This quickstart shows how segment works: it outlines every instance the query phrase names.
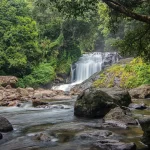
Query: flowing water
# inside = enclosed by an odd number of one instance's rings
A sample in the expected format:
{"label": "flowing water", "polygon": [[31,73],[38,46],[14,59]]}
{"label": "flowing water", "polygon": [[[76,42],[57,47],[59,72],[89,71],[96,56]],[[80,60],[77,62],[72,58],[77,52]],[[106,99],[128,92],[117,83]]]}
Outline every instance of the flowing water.
{"label": "flowing water", "polygon": [[110,65],[116,62],[121,58],[118,54],[119,53],[113,52],[92,52],[94,53],[83,54],[83,56],[79,58],[79,59],[76,63],[72,65],[71,70],[71,84],[65,84],[57,86],[54,86],[53,89],[68,91],[75,85],[81,83],[87,79],[92,75],[97,72],[101,71],[105,66]]}
{"label": "flowing water", "polygon": [[[0,150],[98,150],[97,148],[92,146],[92,140],[79,138],[80,133],[88,131],[109,130],[116,133],[115,138],[125,142],[135,142],[138,148],[138,149],[146,147],[139,141],[143,133],[139,126],[132,126],[127,129],[117,128],[104,128],[101,126],[102,122],[102,119],[94,119],[76,118],[74,115],[74,104],[76,97],[69,100],[48,100],[50,107],[46,108],[33,108],[30,103],[24,104],[19,107],[0,107],[0,114],[5,117],[10,121],[13,126],[14,130],[11,132],[3,133],[3,138],[0,142]],[[72,66],[72,85],[65,85],[67,90],[74,84],[81,82],[86,79],[94,73],[101,70],[104,66],[118,61],[119,57],[116,53],[93,53],[89,54],[84,54],[74,66]],[[138,112],[134,112],[135,116],[139,116]],[[148,109],[146,113],[150,112]],[[62,87],[64,91],[64,87]]]}
{"label": "flowing water", "polygon": [[94,131],[101,130],[107,130],[111,131],[115,133],[115,138],[125,142],[135,142],[138,148],[142,148],[146,147],[139,141],[143,133],[139,126],[132,126],[127,129],[106,127],[106,128],[101,127],[102,119],[94,119],[76,118],[74,115],[73,107],[76,97],[69,100],[49,101],[49,104],[53,107],[47,108],[33,108],[30,102],[21,107],[1,107],[0,110],[1,115],[7,118],[12,124],[15,129],[11,132],[7,133],[3,133],[3,138],[0,142],[0,150],[100,150],[92,146],[92,140],[79,138],[79,134],[90,130]]}

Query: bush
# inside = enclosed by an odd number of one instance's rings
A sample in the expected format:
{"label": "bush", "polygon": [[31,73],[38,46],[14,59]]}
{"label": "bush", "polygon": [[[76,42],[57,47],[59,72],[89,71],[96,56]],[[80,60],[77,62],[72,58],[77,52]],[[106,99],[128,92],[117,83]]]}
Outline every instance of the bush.
{"label": "bush", "polygon": [[[144,84],[150,84],[150,65],[143,62],[144,61],[140,58],[139,58],[134,59],[134,60],[127,64],[122,65],[120,64],[116,64],[109,68],[107,70],[100,74],[100,79],[94,82],[94,86],[97,87],[112,87],[116,85],[123,88],[134,88]],[[118,83],[116,83],[116,78],[118,81]]]}
{"label": "bush", "polygon": [[25,87],[29,86],[34,87],[39,87],[37,86],[42,85],[52,81],[53,79],[54,81],[55,76],[55,72],[52,66],[48,63],[43,63],[39,64],[37,67],[36,66],[33,70],[31,74],[19,79],[18,83],[16,84],[20,87]]}

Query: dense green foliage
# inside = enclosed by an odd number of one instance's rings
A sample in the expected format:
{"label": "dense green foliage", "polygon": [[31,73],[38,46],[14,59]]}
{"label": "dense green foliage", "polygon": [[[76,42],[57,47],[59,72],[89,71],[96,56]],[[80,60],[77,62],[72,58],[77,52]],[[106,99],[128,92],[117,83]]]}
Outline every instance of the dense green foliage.
{"label": "dense green foliage", "polygon": [[117,64],[112,66],[100,74],[100,79],[94,82],[94,86],[97,87],[109,87],[118,86],[122,88],[132,88],[137,87],[144,84],[150,84],[150,65],[143,62],[141,58],[137,58],[133,60],[130,63],[126,64]]}
{"label": "dense green foliage", "polygon": [[[113,51],[119,51],[122,55],[129,56],[140,56],[149,62],[150,58],[150,29],[148,22],[143,20],[142,15],[144,14],[146,20],[149,13],[150,6],[147,1],[140,3],[134,0],[129,2],[122,0],[109,1],[101,0],[103,1],[93,0],[58,0],[60,1],[54,0],[1,0],[0,3],[0,58],[0,75],[14,75],[20,78],[18,85],[23,87],[28,86],[36,86],[50,82],[61,73],[69,74],[71,64],[75,62],[80,57],[82,53],[98,50]],[[118,8],[118,10],[112,6],[114,2],[117,5],[127,8],[125,13]],[[139,18],[133,17],[133,13],[139,14]],[[43,71],[41,72],[42,68],[43,66]],[[48,74],[47,70],[50,71]],[[127,13],[130,12],[130,15]]]}
{"label": "dense green foliage", "polygon": [[23,87],[31,86],[33,87],[37,87],[41,85],[41,84],[45,84],[53,80],[54,80],[55,76],[55,72],[53,68],[50,63],[42,63],[40,64],[34,68],[31,74],[26,76],[22,79],[19,79],[18,86]]}

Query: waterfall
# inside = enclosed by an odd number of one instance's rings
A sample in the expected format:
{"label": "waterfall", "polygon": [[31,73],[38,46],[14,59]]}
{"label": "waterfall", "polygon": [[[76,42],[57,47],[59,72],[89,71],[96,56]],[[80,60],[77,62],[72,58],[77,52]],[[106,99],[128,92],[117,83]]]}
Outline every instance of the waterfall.
{"label": "waterfall", "polygon": [[95,52],[91,53],[83,54],[76,63],[72,65],[71,70],[71,84],[66,84],[58,86],[53,87],[53,89],[68,91],[70,90],[70,89],[73,85],[81,83],[87,79],[92,75],[97,72],[101,71],[105,66],[110,65],[116,62],[121,58],[119,54],[116,52]]}

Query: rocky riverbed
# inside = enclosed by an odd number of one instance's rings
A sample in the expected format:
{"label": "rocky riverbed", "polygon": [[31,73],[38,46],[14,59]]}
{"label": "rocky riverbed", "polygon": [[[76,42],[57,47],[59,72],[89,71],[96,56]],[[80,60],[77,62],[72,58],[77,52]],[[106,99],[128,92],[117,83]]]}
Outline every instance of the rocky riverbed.
{"label": "rocky riverbed", "polygon": [[0,120],[1,120],[0,127],[0,149],[15,150],[13,149],[34,150],[49,150],[47,149],[56,150],[97,150],[139,150],[148,149],[150,136],[149,131],[150,125],[149,121],[150,111],[150,103],[149,96],[150,86],[146,85],[129,91],[115,87],[111,88],[96,88],[90,87],[80,92],[78,96],[67,92],[68,93],[58,90],[51,90],[27,88],[12,88],[9,84],[8,86],[0,88],[0,99],[1,103],[0,112],[1,113]]}

